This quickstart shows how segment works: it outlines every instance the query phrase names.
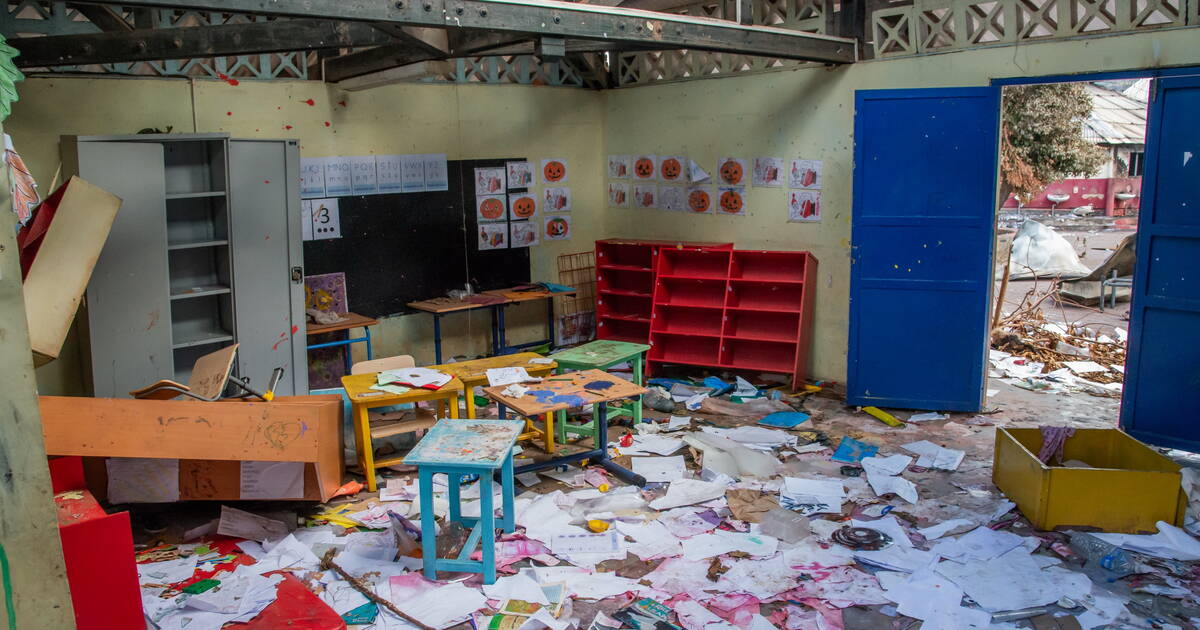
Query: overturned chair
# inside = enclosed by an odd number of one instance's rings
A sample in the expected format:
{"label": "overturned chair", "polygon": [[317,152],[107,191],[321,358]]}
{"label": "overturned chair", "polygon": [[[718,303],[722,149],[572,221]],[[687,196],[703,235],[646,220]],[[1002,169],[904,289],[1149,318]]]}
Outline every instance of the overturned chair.
{"label": "overturned chair", "polygon": [[[233,344],[196,359],[186,385],[167,379],[158,381],[146,387],[128,393],[135,399],[166,400],[173,399],[182,395],[201,401],[212,402],[222,398],[242,398],[254,396],[268,402],[274,398],[274,390],[285,372],[282,367],[275,367],[264,392],[250,386],[248,377],[240,378],[232,375],[232,366],[239,344]],[[239,391],[236,395],[222,396],[229,386]]]}

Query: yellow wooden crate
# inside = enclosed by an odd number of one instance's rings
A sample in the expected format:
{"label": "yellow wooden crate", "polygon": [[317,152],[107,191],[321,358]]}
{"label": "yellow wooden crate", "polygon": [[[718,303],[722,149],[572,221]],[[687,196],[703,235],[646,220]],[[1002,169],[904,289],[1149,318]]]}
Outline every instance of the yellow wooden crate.
{"label": "yellow wooden crate", "polygon": [[1036,458],[1043,440],[1038,428],[1002,428],[997,430],[993,468],[993,481],[1039,530],[1051,530],[1057,527],[1090,526],[1108,532],[1131,533],[1151,533],[1157,531],[1156,522],[1161,520],[1182,527],[1187,501],[1181,487],[1180,466],[1121,431],[1114,429],[1078,429],[1065,443],[1063,460],[1081,460],[1093,468],[1048,467]]}

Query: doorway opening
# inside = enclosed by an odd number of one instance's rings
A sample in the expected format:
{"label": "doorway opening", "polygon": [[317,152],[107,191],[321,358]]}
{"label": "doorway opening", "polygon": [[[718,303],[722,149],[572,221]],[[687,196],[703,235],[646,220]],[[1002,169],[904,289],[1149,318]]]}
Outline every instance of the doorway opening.
{"label": "doorway opening", "polygon": [[1117,425],[1123,386],[1149,105],[1154,86],[1149,76],[1116,79],[1011,85],[1002,87],[999,190],[996,217],[996,254],[994,259],[988,382],[988,402],[1026,409],[1031,416],[1062,419],[1108,427]]}

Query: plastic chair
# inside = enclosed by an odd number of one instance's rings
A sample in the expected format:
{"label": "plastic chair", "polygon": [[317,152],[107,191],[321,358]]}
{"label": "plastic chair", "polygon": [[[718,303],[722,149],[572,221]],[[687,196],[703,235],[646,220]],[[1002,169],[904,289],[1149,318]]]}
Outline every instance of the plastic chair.
{"label": "plastic chair", "polygon": [[410,355],[399,355],[395,356],[363,361],[353,364],[351,371],[351,375],[380,372],[395,369],[410,367],[415,367],[416,364],[414,358]]}

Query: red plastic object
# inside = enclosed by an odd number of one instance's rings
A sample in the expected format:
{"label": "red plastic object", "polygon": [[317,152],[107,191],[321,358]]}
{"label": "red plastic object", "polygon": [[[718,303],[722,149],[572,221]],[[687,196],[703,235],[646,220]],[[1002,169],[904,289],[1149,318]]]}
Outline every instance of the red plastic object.
{"label": "red plastic object", "polygon": [[226,624],[223,630],[277,630],[285,628],[289,630],[346,630],[347,626],[340,616],[324,602],[305,587],[297,578],[286,572],[274,572],[284,576],[284,580],[277,587],[277,599],[250,622]]}
{"label": "red plastic object", "polygon": [[110,630],[118,628],[144,628],[145,624],[128,513],[107,514],[83,485],[82,460],[78,457],[61,457],[50,460],[49,464],[67,576],[78,630]]}
{"label": "red plastic object", "polygon": [[732,249],[732,243],[697,242],[654,240],[604,239],[596,241],[597,303],[597,338],[642,343],[649,342],[652,305],[651,300],[658,274],[657,263],[660,251],[727,251]]}
{"label": "red plastic object", "polygon": [[649,374],[662,364],[679,364],[787,374],[795,391],[805,379],[808,360],[817,260],[807,252],[698,249],[693,250],[662,249],[659,253],[653,294],[648,361]]}

